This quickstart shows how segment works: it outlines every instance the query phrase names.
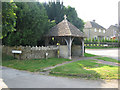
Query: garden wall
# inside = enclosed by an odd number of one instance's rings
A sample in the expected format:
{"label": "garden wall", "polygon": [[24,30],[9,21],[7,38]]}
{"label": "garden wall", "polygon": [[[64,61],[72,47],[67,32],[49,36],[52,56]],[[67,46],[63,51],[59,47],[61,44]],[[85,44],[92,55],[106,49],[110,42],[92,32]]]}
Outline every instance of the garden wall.
{"label": "garden wall", "polygon": [[[46,58],[46,53],[48,53],[48,57],[47,55],[48,58],[57,57],[57,52],[58,48],[56,47],[51,46],[45,47],[41,46],[43,47],[39,47],[35,46],[37,47],[25,46],[27,47],[23,46],[12,47],[6,46],[2,46],[2,52],[12,56],[14,56],[14,54],[12,54],[12,50],[18,50],[22,51],[21,58],[22,59],[26,60],[27,59],[37,59]],[[19,59],[20,59],[20,54],[15,54],[15,57]]]}

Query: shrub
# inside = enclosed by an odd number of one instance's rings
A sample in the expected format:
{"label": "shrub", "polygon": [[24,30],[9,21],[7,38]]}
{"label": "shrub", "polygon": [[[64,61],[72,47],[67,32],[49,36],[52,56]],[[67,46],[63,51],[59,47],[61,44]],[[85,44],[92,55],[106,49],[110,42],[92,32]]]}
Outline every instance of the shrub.
{"label": "shrub", "polygon": [[104,42],[108,42],[107,38],[105,38]]}
{"label": "shrub", "polygon": [[89,42],[91,42],[91,38],[89,38]]}
{"label": "shrub", "polygon": [[92,40],[93,43],[95,41],[93,37]]}
{"label": "shrub", "polygon": [[104,42],[105,41],[103,37],[101,41],[102,42]]}

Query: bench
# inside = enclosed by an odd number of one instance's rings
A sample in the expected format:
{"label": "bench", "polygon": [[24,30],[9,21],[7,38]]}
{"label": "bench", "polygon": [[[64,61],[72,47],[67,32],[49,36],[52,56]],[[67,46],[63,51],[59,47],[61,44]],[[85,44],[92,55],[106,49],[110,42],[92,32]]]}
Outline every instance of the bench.
{"label": "bench", "polygon": [[106,47],[109,45],[105,44],[102,46]]}

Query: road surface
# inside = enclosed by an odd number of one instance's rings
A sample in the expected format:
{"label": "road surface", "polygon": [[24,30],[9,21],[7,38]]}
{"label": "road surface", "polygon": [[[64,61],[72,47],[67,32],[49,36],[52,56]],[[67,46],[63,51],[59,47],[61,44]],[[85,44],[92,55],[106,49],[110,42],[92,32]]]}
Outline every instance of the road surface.
{"label": "road surface", "polygon": [[37,73],[35,73],[24,71],[17,70],[9,68],[3,67],[2,66],[3,71],[2,76],[5,83],[9,88],[118,88],[118,81],[116,80],[109,81],[97,80],[89,80],[79,79],[71,78],[57,77],[51,76],[41,75]]}
{"label": "road surface", "polygon": [[[88,53],[89,53],[102,56],[109,57],[119,60],[120,60],[119,51],[119,49],[117,48],[114,48],[110,49],[86,49],[85,52]],[[119,58],[118,59],[118,57],[119,57]]]}

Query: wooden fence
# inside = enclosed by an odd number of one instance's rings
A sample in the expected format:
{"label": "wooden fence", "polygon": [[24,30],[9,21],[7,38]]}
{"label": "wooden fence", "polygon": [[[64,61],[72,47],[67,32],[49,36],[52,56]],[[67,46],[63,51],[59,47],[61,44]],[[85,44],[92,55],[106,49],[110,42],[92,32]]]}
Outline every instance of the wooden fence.
{"label": "wooden fence", "polygon": [[119,45],[119,43],[115,43],[107,42],[98,42],[100,43],[96,42],[91,42],[83,44],[86,46],[84,47],[118,47]]}

